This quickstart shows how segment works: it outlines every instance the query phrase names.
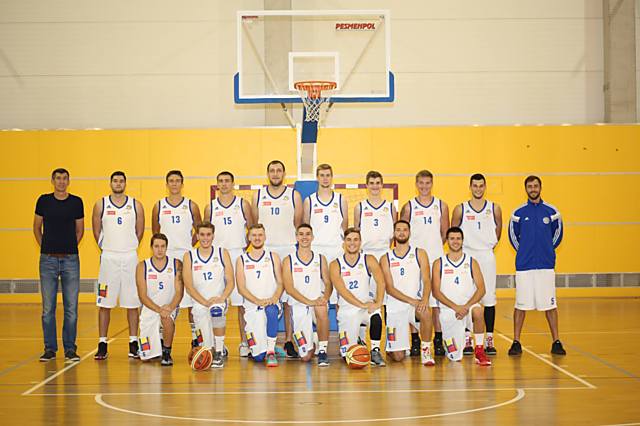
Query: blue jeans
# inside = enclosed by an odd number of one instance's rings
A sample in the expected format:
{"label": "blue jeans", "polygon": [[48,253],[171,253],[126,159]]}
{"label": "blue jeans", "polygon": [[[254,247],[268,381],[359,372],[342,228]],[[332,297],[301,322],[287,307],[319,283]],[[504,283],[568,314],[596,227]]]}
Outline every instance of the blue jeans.
{"label": "blue jeans", "polygon": [[76,350],[77,320],[79,288],[80,281],[79,258],[77,254],[59,257],[41,254],[39,266],[43,309],[42,314],[42,324],[45,350],[57,351],[56,315],[58,279],[60,278],[62,285],[62,290],[64,313],[63,329],[62,334],[64,351]]}

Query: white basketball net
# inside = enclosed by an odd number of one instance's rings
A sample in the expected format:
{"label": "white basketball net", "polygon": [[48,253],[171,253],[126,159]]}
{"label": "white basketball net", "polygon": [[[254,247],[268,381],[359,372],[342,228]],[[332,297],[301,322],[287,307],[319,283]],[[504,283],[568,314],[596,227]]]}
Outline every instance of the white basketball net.
{"label": "white basketball net", "polygon": [[305,121],[319,121],[321,106],[331,98],[328,96],[336,87],[336,83],[328,81],[302,81],[294,83],[294,86],[298,92],[302,100],[306,112]]}

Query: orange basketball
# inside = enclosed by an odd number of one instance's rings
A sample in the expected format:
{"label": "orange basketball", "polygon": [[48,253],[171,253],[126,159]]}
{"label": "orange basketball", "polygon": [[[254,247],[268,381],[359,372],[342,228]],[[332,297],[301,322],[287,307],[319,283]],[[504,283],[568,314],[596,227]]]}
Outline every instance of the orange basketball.
{"label": "orange basketball", "polygon": [[190,366],[191,364],[191,363],[195,354],[197,353],[200,348],[201,347],[192,347],[188,355],[188,362]]}
{"label": "orange basketball", "polygon": [[370,355],[368,350],[366,346],[358,345],[352,345],[348,350],[345,357],[348,367],[352,369],[361,369],[369,365],[370,361]]}
{"label": "orange basketball", "polygon": [[193,355],[192,359],[190,363],[192,369],[194,370],[201,371],[209,369],[211,365],[212,361],[212,354],[209,349],[204,347],[195,348],[193,349],[197,349]]}

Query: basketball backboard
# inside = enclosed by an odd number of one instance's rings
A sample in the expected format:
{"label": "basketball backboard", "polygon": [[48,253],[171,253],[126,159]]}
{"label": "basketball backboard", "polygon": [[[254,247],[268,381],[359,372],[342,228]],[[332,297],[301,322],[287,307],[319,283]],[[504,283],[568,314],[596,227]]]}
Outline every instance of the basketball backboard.
{"label": "basketball backboard", "polygon": [[338,87],[331,95],[330,102],[392,102],[394,98],[394,80],[390,64],[390,15],[388,10],[262,10],[258,11],[239,11],[237,15],[237,73],[234,79],[234,94],[236,103],[296,103],[302,101],[294,87],[295,81],[312,80],[335,81]]}

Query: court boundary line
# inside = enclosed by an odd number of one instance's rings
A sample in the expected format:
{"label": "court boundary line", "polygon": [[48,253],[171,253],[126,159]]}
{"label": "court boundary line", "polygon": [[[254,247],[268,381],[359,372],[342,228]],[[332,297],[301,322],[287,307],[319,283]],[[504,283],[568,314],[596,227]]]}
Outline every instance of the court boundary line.
{"label": "court boundary line", "polygon": [[[533,356],[539,360],[571,378],[581,383],[591,389],[597,389],[597,386],[596,386],[581,378],[575,375],[564,368],[557,365],[539,355],[533,351],[523,346],[522,345],[522,350]],[[503,339],[509,342],[513,342],[513,339],[495,330],[496,334]]]}
{"label": "court boundary line", "polygon": [[359,419],[333,420],[256,420],[224,419],[211,419],[173,416],[133,411],[114,406],[105,402],[102,398],[103,394],[96,394],[94,398],[95,402],[104,408],[124,413],[147,417],[199,422],[218,423],[264,424],[329,424],[352,423],[385,422],[422,419],[442,417],[463,414],[467,414],[494,409],[515,403],[523,399],[526,393],[522,388],[516,388],[516,396],[509,400],[488,406],[465,410],[451,412],[426,415],[389,418]]}
{"label": "court boundary line", "polygon": [[[87,353],[77,362],[73,362],[62,369],[44,379],[21,394],[21,396],[28,396],[34,391],[44,386],[67,371],[77,366],[83,361],[97,352],[97,348]],[[118,338],[114,337],[107,341],[108,344],[116,340]]]}

